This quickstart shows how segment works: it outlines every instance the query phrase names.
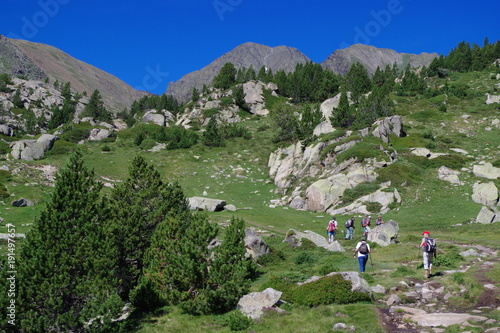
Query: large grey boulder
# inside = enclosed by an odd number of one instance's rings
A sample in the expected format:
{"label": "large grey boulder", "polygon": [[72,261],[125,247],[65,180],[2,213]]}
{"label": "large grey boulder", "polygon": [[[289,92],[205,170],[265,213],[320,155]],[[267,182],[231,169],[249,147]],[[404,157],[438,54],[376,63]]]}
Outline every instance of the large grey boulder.
{"label": "large grey boulder", "polygon": [[390,140],[390,135],[392,134],[398,137],[405,137],[406,135],[403,129],[403,125],[401,116],[393,116],[385,118],[381,120],[376,121],[373,126],[377,126],[372,133],[374,136],[380,138],[383,142],[388,143]]}
{"label": "large grey boulder", "polygon": [[482,165],[474,165],[473,168],[473,172],[475,176],[490,179],[496,179],[500,177],[500,168],[494,167],[491,163],[487,162]]}
{"label": "large grey boulder", "polygon": [[394,242],[397,238],[399,231],[399,224],[395,221],[391,220],[383,224],[378,226],[372,227],[368,235],[368,241],[376,243],[381,246],[387,246]]}
{"label": "large grey boulder", "polygon": [[254,260],[258,260],[260,256],[268,254],[270,250],[268,246],[264,241],[260,235],[256,233],[254,229],[245,229],[245,236],[244,241],[248,256],[249,254]]}
{"label": "large grey boulder", "polygon": [[12,151],[11,152],[11,156],[15,159],[22,159],[27,161],[31,161],[42,158],[44,155],[44,153],[52,148],[53,144],[58,138],[56,136],[48,134],[43,134],[36,140],[25,140],[17,141],[11,144]]}
{"label": "large grey boulder", "polygon": [[156,110],[150,110],[145,113],[142,119],[143,122],[151,122],[160,126],[165,126],[165,117],[163,114],[157,113],[156,114]]}
{"label": "large grey boulder", "polygon": [[245,102],[249,107],[251,113],[264,116],[269,114],[269,110],[265,109],[264,104],[263,89],[267,87],[263,82],[259,81],[249,81],[243,84],[243,89],[245,97]]}
{"label": "large grey boulder", "polygon": [[476,222],[478,223],[485,224],[489,224],[491,223],[500,221],[500,215],[499,211],[496,207],[494,208],[493,209],[487,206],[483,206],[480,211],[476,218]]}
{"label": "large grey boulder", "polygon": [[13,136],[14,134],[14,130],[13,132],[12,128],[7,125],[3,124],[0,124],[0,134],[7,136]]}
{"label": "large grey boulder", "polygon": [[98,128],[94,128],[90,131],[89,138],[87,138],[91,141],[100,141],[107,138],[111,136],[111,132],[109,130],[105,129]]}
{"label": "large grey boulder", "polygon": [[472,200],[477,203],[489,206],[495,206],[498,202],[499,198],[499,194],[498,189],[493,182],[483,183],[479,182],[474,183],[472,187],[473,191]]}
{"label": "large grey boulder", "polygon": [[249,317],[255,320],[261,318],[264,313],[264,311],[275,306],[279,304],[282,293],[281,291],[278,291],[272,288],[268,288],[261,292],[253,292],[247,295],[245,295],[238,301],[237,307],[240,311]]}
{"label": "large grey boulder", "polygon": [[358,185],[362,183],[375,181],[377,175],[375,172],[374,167],[366,165],[359,165],[354,166],[347,174],[339,173],[325,179],[320,179],[309,186],[306,190],[306,210],[326,211],[330,208],[335,206],[340,200],[345,190],[354,188]]}
{"label": "large grey boulder", "polygon": [[445,166],[441,166],[438,170],[438,178],[452,184],[462,185],[462,183],[459,178],[460,172],[449,168]]}
{"label": "large grey boulder", "polygon": [[450,154],[442,153],[434,153],[429,150],[430,149],[424,148],[411,148],[410,150],[413,155],[426,157],[432,159],[436,158],[440,156],[445,156]]}
{"label": "large grey boulder", "polygon": [[284,241],[294,245],[301,246],[301,239],[307,239],[312,242],[317,246],[333,252],[345,252],[344,248],[340,244],[337,240],[332,243],[328,243],[328,240],[324,237],[312,231],[308,230],[301,232],[294,229],[288,229],[287,233]]}
{"label": "large grey boulder", "polygon": [[500,103],[500,95],[496,95],[486,94],[487,99],[486,100],[486,104]]}
{"label": "large grey boulder", "polygon": [[22,198],[17,200],[16,200],[12,202],[12,206],[15,207],[19,207],[34,206],[34,203],[24,198]]}
{"label": "large grey boulder", "polygon": [[224,210],[224,206],[226,205],[226,201],[218,199],[214,199],[201,197],[191,197],[193,198],[189,198],[189,205],[191,210],[201,210],[211,212],[216,212]]}

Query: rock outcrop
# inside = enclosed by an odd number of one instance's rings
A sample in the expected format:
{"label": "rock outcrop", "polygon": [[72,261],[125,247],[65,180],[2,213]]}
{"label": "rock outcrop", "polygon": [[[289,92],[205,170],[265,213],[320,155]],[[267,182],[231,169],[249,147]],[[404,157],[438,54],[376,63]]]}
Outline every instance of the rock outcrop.
{"label": "rock outcrop", "polygon": [[54,142],[59,138],[55,136],[48,134],[43,134],[36,140],[24,140],[18,141],[11,143],[11,149],[12,147],[11,156],[15,159],[22,159],[27,161],[31,161],[39,159],[43,157],[45,152],[51,149]]}
{"label": "rock outcrop", "polygon": [[368,241],[373,242],[381,246],[387,246],[395,242],[397,238],[399,231],[399,226],[397,222],[390,219],[389,221],[381,225],[373,227],[368,234]]}
{"label": "rock outcrop", "polygon": [[243,313],[254,320],[259,319],[263,316],[264,312],[271,309],[279,309],[274,306],[281,304],[280,299],[283,293],[272,288],[268,288],[261,292],[253,292],[240,298],[237,305],[237,309],[238,309]]}
{"label": "rock outcrop", "polygon": [[253,259],[257,261],[262,255],[268,254],[270,250],[268,246],[264,241],[260,235],[256,233],[254,229],[245,229],[245,236],[244,240],[246,249],[248,255],[252,256]]}
{"label": "rock outcrop", "polygon": [[499,198],[499,193],[498,189],[493,182],[483,183],[477,182],[472,185],[473,192],[472,197],[473,201],[480,204],[490,206],[492,207],[497,205]]}
{"label": "rock outcrop", "polygon": [[473,172],[475,176],[483,178],[492,179],[498,179],[500,176],[500,168],[494,167],[491,163],[487,162],[482,165],[474,165],[473,168]]}
{"label": "rock outcrop", "polygon": [[344,248],[341,245],[337,240],[332,243],[328,243],[328,240],[324,237],[312,231],[308,230],[304,231],[305,232],[300,232],[294,229],[289,229],[287,233],[284,241],[291,244],[295,246],[301,246],[301,240],[306,239],[312,242],[317,246],[333,252],[345,252]]}
{"label": "rock outcrop", "polygon": [[398,137],[405,137],[406,135],[403,129],[403,124],[401,116],[392,116],[376,121],[372,127],[375,126],[376,128],[372,131],[373,136],[380,138],[383,142],[388,143],[390,140],[390,135],[394,135]]}
{"label": "rock outcrop", "polygon": [[201,197],[193,197],[189,198],[189,205],[191,210],[196,210],[212,212],[222,211],[223,210],[225,205],[226,205],[226,201],[218,199],[214,199]]}

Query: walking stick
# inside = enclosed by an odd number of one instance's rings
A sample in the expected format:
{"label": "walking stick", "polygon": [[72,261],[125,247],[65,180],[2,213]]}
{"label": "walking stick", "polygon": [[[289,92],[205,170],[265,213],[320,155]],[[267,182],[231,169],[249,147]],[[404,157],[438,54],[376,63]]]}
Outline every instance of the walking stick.
{"label": "walking stick", "polygon": [[372,272],[374,272],[374,267],[372,259],[371,252],[369,255],[370,261],[372,268]]}

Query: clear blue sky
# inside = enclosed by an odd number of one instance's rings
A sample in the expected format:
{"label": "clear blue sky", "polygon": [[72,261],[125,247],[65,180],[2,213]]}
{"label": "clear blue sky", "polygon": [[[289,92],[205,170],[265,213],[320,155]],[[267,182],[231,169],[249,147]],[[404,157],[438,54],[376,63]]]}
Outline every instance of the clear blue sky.
{"label": "clear blue sky", "polygon": [[0,33],[11,38],[19,38],[54,46],[83,61],[93,65],[116,76],[134,87],[162,95],[170,81],[176,81],[186,74],[202,68],[220,56],[246,41],[272,46],[284,45],[297,48],[313,61],[321,62],[337,49],[351,45],[357,42],[408,53],[435,52],[446,54],[462,40],[483,45],[484,36],[492,43],[500,39],[500,0],[460,0],[299,0],[161,0],[139,1],[119,0],[7,0],[2,3],[0,18]]}

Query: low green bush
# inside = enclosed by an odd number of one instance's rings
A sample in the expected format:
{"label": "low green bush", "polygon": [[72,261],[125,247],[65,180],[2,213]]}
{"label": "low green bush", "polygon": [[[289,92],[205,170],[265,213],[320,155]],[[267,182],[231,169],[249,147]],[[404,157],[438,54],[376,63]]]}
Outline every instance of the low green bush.
{"label": "low green bush", "polygon": [[331,262],[323,265],[319,268],[318,273],[323,276],[328,274],[332,272],[338,272],[339,270],[339,268],[332,262]]}
{"label": "low green bush", "polygon": [[148,150],[153,148],[156,144],[156,141],[152,139],[148,138],[147,138],[141,141],[140,148],[144,150]]}
{"label": "low green bush", "polygon": [[70,154],[75,151],[78,147],[79,146],[75,143],[71,142],[62,139],[54,142],[53,146],[50,150],[45,153],[45,156],[54,156],[59,155]]}
{"label": "low green bush", "polygon": [[9,144],[8,143],[1,140],[0,141],[0,154],[5,154],[7,153],[9,148]]}
{"label": "low green bush", "polygon": [[74,128],[67,131],[63,133],[60,137],[63,140],[74,143],[78,143],[79,141],[88,139],[88,138],[90,134],[90,130],[86,128],[78,128],[74,127]]}
{"label": "low green bush", "polygon": [[236,310],[224,315],[224,324],[232,331],[242,331],[246,330],[253,324],[253,320],[238,310]]}
{"label": "low green bush", "polygon": [[373,193],[380,189],[380,185],[379,184],[371,183],[362,183],[360,184],[354,188],[345,190],[342,196],[342,201],[343,205],[348,205],[352,203],[357,199],[369,194]]}
{"label": "low green bush", "polygon": [[311,307],[320,305],[333,304],[347,304],[362,301],[370,301],[370,295],[357,291],[351,291],[352,286],[351,281],[344,280],[340,274],[334,274],[336,275],[323,277],[315,281],[298,286],[296,285],[283,293],[283,299],[292,303]]}
{"label": "low green bush", "polygon": [[378,145],[371,143],[363,142],[359,142],[353,147],[341,153],[337,156],[337,163],[341,163],[349,159],[354,158],[356,162],[362,162],[366,159],[380,157],[382,153],[378,148]]}
{"label": "low green bush", "polygon": [[4,184],[0,183],[0,198],[8,198],[10,195],[7,189]]}
{"label": "low green bush", "polygon": [[416,274],[416,272],[406,266],[399,266],[391,275],[391,277],[405,277],[410,276]]}
{"label": "low green bush", "polygon": [[308,252],[301,252],[303,253],[299,253],[295,258],[294,262],[298,265],[305,265],[312,264],[316,262],[316,260],[312,254]]}
{"label": "low green bush", "polygon": [[5,183],[10,182],[13,178],[11,172],[10,172],[6,170],[0,170],[0,183]]}
{"label": "low green bush", "polygon": [[388,167],[378,169],[377,171],[379,175],[377,181],[381,183],[389,181],[394,185],[392,186],[398,187],[405,182],[408,185],[412,185],[417,183],[420,181],[422,172],[419,168],[412,164],[408,163],[396,163],[386,166]]}
{"label": "low green bush", "polygon": [[274,250],[276,249],[271,248],[268,254],[263,255],[259,257],[258,262],[260,265],[264,265],[264,266],[269,264],[285,260],[285,256],[283,251],[279,250]]}

